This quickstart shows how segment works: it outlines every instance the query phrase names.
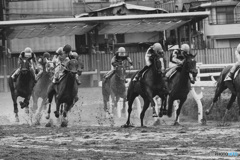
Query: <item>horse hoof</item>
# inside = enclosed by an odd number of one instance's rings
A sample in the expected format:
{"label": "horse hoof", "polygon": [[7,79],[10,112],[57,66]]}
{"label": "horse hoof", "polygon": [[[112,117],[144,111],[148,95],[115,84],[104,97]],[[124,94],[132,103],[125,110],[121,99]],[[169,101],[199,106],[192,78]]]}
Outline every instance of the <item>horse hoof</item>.
{"label": "horse hoof", "polygon": [[132,124],[125,124],[120,127],[124,128],[128,128],[133,127],[135,126]]}
{"label": "horse hoof", "polygon": [[209,115],[209,110],[206,110],[205,113],[207,115]]}
{"label": "horse hoof", "polygon": [[68,124],[67,121],[63,121],[60,126],[63,127],[67,127]]}
{"label": "horse hoof", "polygon": [[50,117],[50,115],[48,115],[47,114],[46,119],[49,119]]}
{"label": "horse hoof", "polygon": [[59,118],[59,114],[56,110],[54,113],[56,118]]}
{"label": "horse hoof", "polygon": [[51,127],[52,126],[50,122],[49,122],[44,126],[47,127]]}
{"label": "horse hoof", "polygon": [[142,124],[141,128],[147,128],[147,126],[143,125]]}
{"label": "horse hoof", "polygon": [[201,119],[201,123],[204,127],[205,126],[207,125],[207,122],[205,118]]}
{"label": "horse hoof", "polygon": [[159,116],[155,113],[153,113],[152,117],[157,117]]}
{"label": "horse hoof", "polygon": [[16,116],[15,122],[19,122],[19,118],[17,117]]}
{"label": "horse hoof", "polygon": [[179,122],[176,122],[172,125],[176,126],[180,126]]}
{"label": "horse hoof", "polygon": [[19,103],[22,109],[25,107],[23,102],[21,100]]}

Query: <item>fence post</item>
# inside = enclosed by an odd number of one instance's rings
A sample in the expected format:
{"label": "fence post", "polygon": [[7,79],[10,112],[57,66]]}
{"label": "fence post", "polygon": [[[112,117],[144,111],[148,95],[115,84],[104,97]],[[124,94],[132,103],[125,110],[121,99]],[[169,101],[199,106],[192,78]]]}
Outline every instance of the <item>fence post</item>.
{"label": "fence post", "polygon": [[100,79],[101,81],[100,74],[100,61],[101,60],[97,59],[97,80],[99,85]]}

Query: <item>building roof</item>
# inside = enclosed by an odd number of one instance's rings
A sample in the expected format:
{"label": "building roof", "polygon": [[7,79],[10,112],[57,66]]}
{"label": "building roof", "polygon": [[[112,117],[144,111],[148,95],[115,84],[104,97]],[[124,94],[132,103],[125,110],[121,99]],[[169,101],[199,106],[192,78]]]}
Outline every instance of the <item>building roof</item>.
{"label": "building roof", "polygon": [[216,1],[218,2],[213,2],[203,3],[199,6],[205,8],[211,7],[215,7],[226,6],[235,6],[240,2],[236,1]]}
{"label": "building roof", "polygon": [[75,24],[61,24],[43,25],[39,25],[23,26],[11,27],[9,31],[7,32],[8,38],[12,39],[16,38],[19,39],[23,39],[37,37],[41,38],[42,37],[64,36],[76,35],[80,35],[84,34],[93,28],[96,25],[92,25],[73,23]]}
{"label": "building roof", "polygon": [[157,13],[161,12],[159,13],[168,13],[168,11],[164,9],[160,8],[156,8],[150,7],[142,6],[131,4],[126,3],[124,2],[120,2],[122,3],[113,4],[108,7],[102,8],[91,12],[89,13],[99,12],[113,8],[119,7],[122,6],[126,7],[126,9],[130,10],[134,10],[149,11],[156,11]]}
{"label": "building roof", "polygon": [[176,20],[178,21],[170,20],[153,20],[149,21],[143,20],[142,21],[138,21],[120,22],[113,22],[103,25],[99,32],[99,34],[119,34],[130,33],[149,32],[162,31],[167,30],[174,29],[190,21],[186,20]]}

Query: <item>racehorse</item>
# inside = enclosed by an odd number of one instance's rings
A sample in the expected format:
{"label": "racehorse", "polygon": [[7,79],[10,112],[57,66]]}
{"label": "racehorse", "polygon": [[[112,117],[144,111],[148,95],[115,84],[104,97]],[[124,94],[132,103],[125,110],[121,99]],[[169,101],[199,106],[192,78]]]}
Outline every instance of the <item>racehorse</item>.
{"label": "racehorse", "polygon": [[12,73],[10,76],[8,80],[9,85],[14,106],[14,110],[16,121],[17,122],[19,122],[18,111],[17,100],[18,96],[23,97],[24,99],[23,103],[21,100],[19,103],[21,107],[26,109],[25,112],[28,113],[29,113],[29,102],[32,92],[35,82],[35,78],[33,74],[30,69],[31,65],[30,64],[31,62],[29,61],[33,58],[25,58],[23,59],[21,58],[19,59],[20,63],[20,72],[16,80],[16,82],[15,83],[12,77],[11,78]]}
{"label": "racehorse", "polygon": [[[187,98],[187,96],[191,88],[191,84],[189,83],[193,83],[194,84],[196,79],[195,79],[197,75],[196,62],[195,57],[197,54],[194,55],[190,54],[185,54],[184,52],[183,56],[184,54],[185,59],[181,67],[177,68],[177,72],[168,80],[168,87],[169,91],[168,102],[168,108],[167,113],[170,118],[172,116],[172,112],[173,104],[175,100],[180,100],[179,106],[177,110],[177,113],[174,125],[179,125],[178,120],[179,115],[182,107]],[[163,113],[159,113],[160,116]]]}
{"label": "racehorse", "polygon": [[109,101],[110,95],[115,108],[117,107],[117,104],[120,98],[123,98],[123,108],[125,108],[126,96],[126,88],[125,84],[126,76],[126,67],[121,62],[116,65],[115,73],[109,78],[103,80],[102,88],[102,92],[104,105],[104,110],[105,112],[109,112],[111,114],[108,109],[107,104],[107,102]]}
{"label": "racehorse", "polygon": [[144,127],[143,121],[145,113],[151,102],[151,107],[153,107],[153,114],[157,114],[155,112],[155,105],[156,105],[153,99],[157,94],[162,100],[162,105],[166,105],[167,88],[165,87],[164,83],[165,83],[162,75],[161,68],[161,62],[158,55],[152,55],[151,59],[152,63],[150,67],[139,81],[132,81],[135,76],[137,73],[132,77],[129,86],[127,93],[128,109],[128,116],[126,124],[122,126],[125,127],[129,127],[131,126],[130,121],[130,117],[132,109],[132,105],[134,101],[135,98],[140,95],[143,99],[144,103],[143,108],[140,115],[141,123],[141,127]]}
{"label": "racehorse", "polygon": [[[42,64],[41,64],[43,68],[43,72],[41,76],[35,85],[33,89],[32,97],[33,99],[33,110],[36,111],[38,109],[37,113],[39,114],[42,110],[44,108],[46,108],[46,104],[47,92],[48,87],[51,83],[53,74],[54,74],[54,63],[52,61],[46,60],[46,62]],[[40,108],[38,108],[38,99],[41,98],[42,98],[42,102]]]}
{"label": "racehorse", "polygon": [[[217,82],[217,84],[214,97],[212,102],[210,108],[205,111],[205,114],[208,115],[210,114],[214,106],[218,100],[222,92],[228,88],[225,83],[224,80],[226,76],[230,70],[232,66],[227,66],[227,67],[223,69]],[[232,106],[232,105],[236,98],[237,96],[237,102],[240,109],[240,76],[239,71],[236,72],[238,73],[236,77],[233,81],[234,88],[236,89],[236,94],[234,93],[233,92],[229,101],[224,115],[222,119],[222,124],[220,123],[219,125],[228,125],[226,124],[225,123],[225,119],[228,112]],[[203,123],[204,124],[206,124],[206,116],[204,116]],[[239,116],[240,114],[240,110],[239,111]]]}
{"label": "racehorse", "polygon": [[78,71],[78,68],[79,64],[77,60],[73,59],[67,63],[64,73],[65,71],[65,74],[58,84],[54,84],[50,85],[48,89],[47,94],[49,105],[48,110],[48,114],[46,118],[49,119],[50,117],[51,107],[51,103],[54,96],[55,94],[56,110],[54,113],[56,118],[59,118],[59,115],[60,105],[65,103],[63,113],[61,113],[63,116],[64,120],[61,125],[62,127],[66,127],[67,125],[67,121],[65,121],[66,116],[67,118],[67,113],[71,108],[75,102],[78,90],[78,86],[76,80],[76,75]]}

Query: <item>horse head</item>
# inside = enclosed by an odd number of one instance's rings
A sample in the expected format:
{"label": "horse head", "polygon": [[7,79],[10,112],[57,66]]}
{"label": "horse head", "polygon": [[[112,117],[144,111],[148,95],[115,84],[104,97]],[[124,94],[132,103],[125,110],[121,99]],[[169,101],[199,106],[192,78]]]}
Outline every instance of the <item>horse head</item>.
{"label": "horse head", "polygon": [[152,63],[152,64],[155,70],[158,74],[162,73],[162,67],[160,59],[160,56],[158,55],[154,55],[151,57]]}
{"label": "horse head", "polygon": [[30,62],[32,58],[31,57],[29,58],[20,58],[20,72],[24,74],[25,74],[29,71],[30,71],[31,66],[31,62]]}
{"label": "horse head", "polygon": [[50,74],[52,76],[54,73],[55,68],[54,63],[53,61],[46,59],[45,68],[46,72]]}
{"label": "horse head", "polygon": [[116,66],[115,72],[116,76],[120,78],[120,79],[125,81],[126,77],[126,70],[125,66],[121,63],[118,63]]}
{"label": "horse head", "polygon": [[79,66],[79,64],[77,60],[76,59],[72,59],[67,63],[66,67],[66,71],[72,74],[77,74]]}
{"label": "horse head", "polygon": [[196,66],[196,62],[195,58],[197,54],[197,52],[195,55],[189,54],[184,54],[185,59],[183,64],[183,68],[185,68],[187,73],[189,73],[189,77],[191,82],[192,83],[194,84],[196,80],[196,77],[198,72]]}

